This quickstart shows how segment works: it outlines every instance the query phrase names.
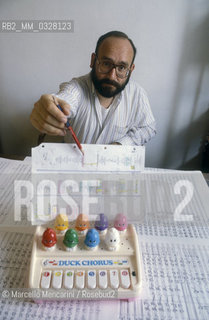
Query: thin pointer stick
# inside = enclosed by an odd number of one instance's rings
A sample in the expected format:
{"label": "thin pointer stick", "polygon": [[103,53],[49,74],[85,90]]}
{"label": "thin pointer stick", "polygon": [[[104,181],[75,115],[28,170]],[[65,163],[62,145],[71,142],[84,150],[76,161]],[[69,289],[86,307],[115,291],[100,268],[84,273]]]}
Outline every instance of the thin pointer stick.
{"label": "thin pointer stick", "polygon": [[[67,121],[65,125],[71,133],[72,136],[79,149],[83,155],[84,157],[84,153],[81,145],[75,133],[70,125],[69,121],[67,119]],[[63,111],[62,107],[58,104],[56,103],[54,95],[53,98],[54,102],[59,109],[59,110],[63,112]]]}

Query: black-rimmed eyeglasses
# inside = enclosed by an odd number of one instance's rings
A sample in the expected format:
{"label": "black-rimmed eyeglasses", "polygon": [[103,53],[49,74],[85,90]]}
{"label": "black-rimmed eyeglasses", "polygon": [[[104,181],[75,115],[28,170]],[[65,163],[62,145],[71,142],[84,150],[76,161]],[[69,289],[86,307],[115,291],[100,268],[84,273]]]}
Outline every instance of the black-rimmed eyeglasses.
{"label": "black-rimmed eyeglasses", "polygon": [[100,61],[96,55],[96,60],[98,64],[98,71],[101,73],[106,74],[110,72],[113,68],[115,68],[117,77],[122,79],[128,77],[128,76],[130,72],[130,68],[125,66],[126,65],[120,64],[115,64],[110,61],[106,59],[101,59]]}

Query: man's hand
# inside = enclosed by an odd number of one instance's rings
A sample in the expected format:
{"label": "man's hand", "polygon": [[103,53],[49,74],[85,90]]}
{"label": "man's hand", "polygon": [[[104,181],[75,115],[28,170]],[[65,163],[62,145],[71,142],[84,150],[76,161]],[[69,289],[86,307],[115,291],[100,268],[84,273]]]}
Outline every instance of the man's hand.
{"label": "man's hand", "polygon": [[[52,95],[44,94],[34,105],[30,118],[30,120],[33,126],[42,133],[45,133],[49,135],[58,135],[62,136],[66,135],[65,124],[67,121],[67,117],[69,114],[70,109],[70,105],[63,100],[55,97],[55,101]],[[63,112],[59,110],[55,103],[55,102],[61,106],[63,110]]]}

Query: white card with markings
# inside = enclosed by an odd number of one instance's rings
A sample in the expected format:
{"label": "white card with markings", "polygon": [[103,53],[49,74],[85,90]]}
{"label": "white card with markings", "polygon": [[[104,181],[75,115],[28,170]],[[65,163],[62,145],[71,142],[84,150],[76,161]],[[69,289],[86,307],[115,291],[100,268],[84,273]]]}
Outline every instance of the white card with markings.
{"label": "white card with markings", "polygon": [[76,172],[81,172],[96,171],[100,172],[113,171],[127,171],[138,172],[144,170],[145,160],[145,146],[133,146],[111,145],[101,145],[83,144],[82,148],[84,152],[84,156],[75,144],[47,143],[43,143],[37,147],[32,149],[32,172],[55,172],[59,171]]}

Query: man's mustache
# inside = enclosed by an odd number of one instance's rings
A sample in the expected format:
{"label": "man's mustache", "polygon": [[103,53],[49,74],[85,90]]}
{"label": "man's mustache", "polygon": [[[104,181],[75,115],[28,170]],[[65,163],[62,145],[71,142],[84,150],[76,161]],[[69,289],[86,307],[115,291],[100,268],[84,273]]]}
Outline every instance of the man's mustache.
{"label": "man's mustache", "polygon": [[98,82],[101,84],[109,84],[115,86],[116,88],[120,88],[120,86],[116,81],[107,79],[103,79]]}

